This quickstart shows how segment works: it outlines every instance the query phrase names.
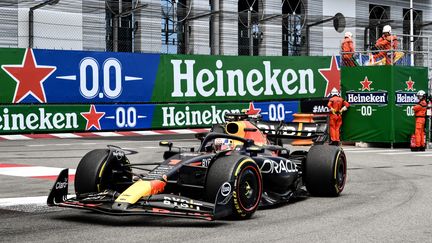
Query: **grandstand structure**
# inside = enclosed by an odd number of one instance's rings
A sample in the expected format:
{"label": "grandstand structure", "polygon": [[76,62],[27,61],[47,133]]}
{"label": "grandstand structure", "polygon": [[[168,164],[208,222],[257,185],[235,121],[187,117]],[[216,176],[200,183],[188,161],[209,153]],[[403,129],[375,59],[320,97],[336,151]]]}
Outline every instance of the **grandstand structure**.
{"label": "grandstand structure", "polygon": [[[383,25],[391,25],[395,34],[401,36],[400,48],[408,50],[411,39],[405,37],[410,34],[410,5],[408,0],[226,0],[80,0],[76,1],[56,0],[1,0],[0,5],[0,47],[76,50],[107,51],[184,54],[285,56],[306,55],[337,55],[345,31],[353,32],[357,51],[372,50],[376,39],[380,37]],[[432,0],[413,0],[414,35],[415,51],[422,52],[429,52],[429,38],[423,38],[432,35]]]}

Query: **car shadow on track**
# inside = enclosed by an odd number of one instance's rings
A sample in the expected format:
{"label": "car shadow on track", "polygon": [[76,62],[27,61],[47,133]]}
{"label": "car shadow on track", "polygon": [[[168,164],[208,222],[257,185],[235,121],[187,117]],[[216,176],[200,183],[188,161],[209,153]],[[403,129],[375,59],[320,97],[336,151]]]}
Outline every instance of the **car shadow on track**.
{"label": "car shadow on track", "polygon": [[121,227],[141,226],[152,227],[177,227],[194,228],[192,227],[201,228],[210,228],[222,226],[228,224],[228,222],[218,221],[208,221],[193,219],[189,219],[166,217],[138,216],[115,216],[103,215],[91,212],[87,212],[83,213],[79,213],[66,215],[54,215],[50,217],[52,220],[56,220],[72,222],[83,224],[100,225],[106,226]]}

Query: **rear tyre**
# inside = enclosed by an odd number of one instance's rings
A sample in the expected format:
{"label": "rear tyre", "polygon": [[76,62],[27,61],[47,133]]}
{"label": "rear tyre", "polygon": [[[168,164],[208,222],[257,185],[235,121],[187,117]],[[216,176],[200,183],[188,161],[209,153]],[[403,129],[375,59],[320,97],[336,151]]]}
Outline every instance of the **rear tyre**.
{"label": "rear tyre", "polygon": [[341,148],[337,146],[320,145],[316,145],[311,147],[307,155],[305,166],[304,176],[306,187],[309,193],[314,196],[338,196],[343,191],[346,180],[347,162],[345,154]]}
{"label": "rear tyre", "polygon": [[232,207],[232,213],[231,217],[237,219],[246,219],[251,217],[257,209],[262,195],[262,177],[259,168],[255,162],[249,157],[236,154],[220,158],[213,162],[208,170],[206,181],[206,196],[209,202],[214,202],[221,186],[226,182],[235,182],[232,192],[233,196],[228,204]]}
{"label": "rear tyre", "polygon": [[85,193],[100,192],[107,190],[112,190],[120,192],[127,188],[127,187],[132,181],[132,176],[130,167],[128,166],[129,162],[126,156],[109,156],[111,150],[107,149],[98,149],[88,152],[81,160],[77,168],[76,172],[74,185],[75,187],[75,191],[77,195]]}

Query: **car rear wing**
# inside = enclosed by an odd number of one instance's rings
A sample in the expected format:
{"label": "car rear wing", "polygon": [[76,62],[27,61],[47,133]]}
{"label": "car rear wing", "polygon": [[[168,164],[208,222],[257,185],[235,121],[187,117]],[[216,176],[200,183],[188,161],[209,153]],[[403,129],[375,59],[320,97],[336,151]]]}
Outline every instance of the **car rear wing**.
{"label": "car rear wing", "polygon": [[255,124],[262,132],[266,134],[269,139],[304,139],[309,138],[313,139],[316,143],[323,142],[327,139],[328,133],[328,127],[327,123],[315,123],[293,122],[283,122],[261,121],[256,121]]}

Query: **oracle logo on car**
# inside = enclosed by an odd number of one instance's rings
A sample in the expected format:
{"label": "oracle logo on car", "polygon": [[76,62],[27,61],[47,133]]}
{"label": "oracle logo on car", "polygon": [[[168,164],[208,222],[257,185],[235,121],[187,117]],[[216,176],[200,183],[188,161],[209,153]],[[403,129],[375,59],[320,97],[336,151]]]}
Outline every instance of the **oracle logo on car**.
{"label": "oracle logo on car", "polygon": [[280,173],[284,172],[288,173],[293,172],[298,172],[298,170],[296,164],[289,160],[280,160],[279,162],[273,161],[275,160],[265,159],[260,169],[262,174],[263,173]]}

